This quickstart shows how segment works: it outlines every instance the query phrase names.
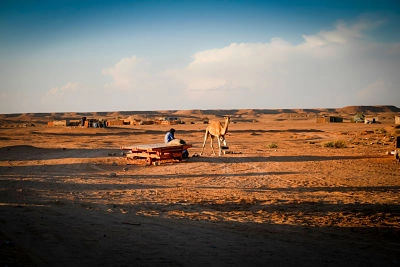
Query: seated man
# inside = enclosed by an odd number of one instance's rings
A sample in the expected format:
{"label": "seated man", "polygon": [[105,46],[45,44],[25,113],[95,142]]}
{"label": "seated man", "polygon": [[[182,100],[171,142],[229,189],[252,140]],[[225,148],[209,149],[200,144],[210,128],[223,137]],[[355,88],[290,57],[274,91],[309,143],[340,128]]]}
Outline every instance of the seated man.
{"label": "seated man", "polygon": [[172,128],[168,131],[170,132],[167,132],[164,138],[164,142],[167,143],[168,143],[174,139],[176,138],[174,136],[175,130],[176,129]]}
{"label": "seated man", "polygon": [[[164,142],[166,143],[170,143],[172,140],[176,140],[174,134],[175,134],[175,130],[176,129],[172,128],[166,134],[164,138]],[[183,158],[187,158],[189,157],[189,153],[187,149],[183,150],[182,155]],[[179,140],[179,144],[184,144],[186,143],[182,140]]]}

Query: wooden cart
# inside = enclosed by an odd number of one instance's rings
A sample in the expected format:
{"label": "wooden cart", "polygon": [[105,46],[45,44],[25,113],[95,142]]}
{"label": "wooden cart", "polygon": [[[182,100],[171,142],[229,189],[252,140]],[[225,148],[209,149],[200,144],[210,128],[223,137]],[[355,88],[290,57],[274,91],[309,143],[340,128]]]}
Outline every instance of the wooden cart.
{"label": "wooden cart", "polygon": [[127,159],[146,159],[146,164],[150,165],[152,164],[157,165],[164,161],[182,161],[183,157],[183,152],[193,146],[189,144],[177,145],[168,145],[164,143],[158,143],[156,144],[144,144],[140,145],[128,146],[121,147],[121,149],[127,151],[126,155]]}
{"label": "wooden cart", "polygon": [[394,155],[396,160],[400,162],[400,136],[397,136],[395,142],[395,146]]}

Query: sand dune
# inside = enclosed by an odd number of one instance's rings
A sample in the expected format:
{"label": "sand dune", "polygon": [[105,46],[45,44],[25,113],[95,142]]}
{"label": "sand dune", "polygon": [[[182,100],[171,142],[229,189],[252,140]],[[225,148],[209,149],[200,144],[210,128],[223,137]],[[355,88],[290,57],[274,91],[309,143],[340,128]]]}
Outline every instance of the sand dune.
{"label": "sand dune", "polygon": [[231,116],[240,115],[252,115],[256,116],[264,114],[282,114],[305,113],[312,113],[316,114],[325,113],[335,113],[341,115],[354,115],[359,112],[365,113],[366,115],[378,113],[400,113],[400,108],[393,106],[347,106],[342,108],[327,108],[305,109],[246,109],[198,110],[176,110],[142,111],[113,111],[109,112],[105,111],[101,112],[74,112],[52,113],[26,113],[4,114],[0,114],[0,118],[6,119],[15,118],[54,118],[58,119],[69,118],[77,118],[85,116],[88,117],[102,117],[109,118],[129,116],[139,115],[154,116],[160,116],[177,115],[191,117],[206,115],[210,115],[223,116],[227,115]]}

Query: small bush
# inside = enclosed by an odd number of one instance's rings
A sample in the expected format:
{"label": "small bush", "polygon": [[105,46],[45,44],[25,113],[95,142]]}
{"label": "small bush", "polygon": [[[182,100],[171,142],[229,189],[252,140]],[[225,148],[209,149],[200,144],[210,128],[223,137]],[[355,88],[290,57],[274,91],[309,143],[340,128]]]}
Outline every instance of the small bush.
{"label": "small bush", "polygon": [[387,133],[386,129],[382,128],[378,128],[380,129],[375,129],[375,133],[378,134],[386,134]]}
{"label": "small bush", "polygon": [[268,148],[274,149],[272,148],[278,148],[278,145],[275,143],[270,143],[268,146]]}
{"label": "small bush", "polygon": [[346,148],[347,146],[345,142],[343,141],[337,140],[339,141],[331,141],[323,144],[324,147],[337,148]]}

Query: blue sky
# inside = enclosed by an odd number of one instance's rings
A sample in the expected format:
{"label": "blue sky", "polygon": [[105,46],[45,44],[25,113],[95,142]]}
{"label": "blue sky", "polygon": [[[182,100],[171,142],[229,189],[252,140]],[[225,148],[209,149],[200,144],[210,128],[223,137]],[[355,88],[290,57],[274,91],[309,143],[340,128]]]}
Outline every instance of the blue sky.
{"label": "blue sky", "polygon": [[133,1],[56,0],[50,1],[0,0],[0,113],[142,110],[190,109],[285,108],[332,108],[353,105],[400,105],[400,2],[396,0],[310,1]]}

